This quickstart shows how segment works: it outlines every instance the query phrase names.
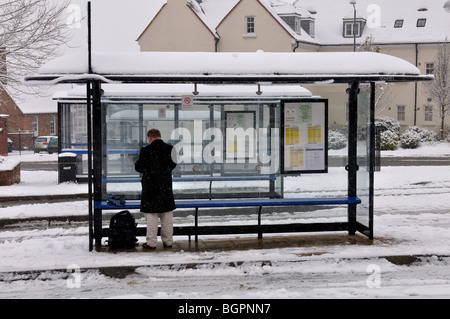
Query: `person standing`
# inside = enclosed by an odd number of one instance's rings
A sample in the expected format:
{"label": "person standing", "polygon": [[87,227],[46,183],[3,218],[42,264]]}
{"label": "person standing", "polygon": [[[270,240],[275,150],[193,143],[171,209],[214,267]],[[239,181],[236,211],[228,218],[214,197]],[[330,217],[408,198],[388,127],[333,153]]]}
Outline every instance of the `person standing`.
{"label": "person standing", "polygon": [[141,149],[138,160],[135,163],[135,170],[142,174],[141,212],[145,215],[147,225],[146,242],[142,245],[146,249],[156,249],[158,226],[158,217],[161,221],[161,239],[165,248],[171,248],[173,243],[173,212],[176,208],[174,198],[172,184],[172,170],[176,167],[176,163],[172,159],[171,154],[173,147],[162,140],[160,131],[157,129],[151,129],[147,132],[147,136],[149,145]]}

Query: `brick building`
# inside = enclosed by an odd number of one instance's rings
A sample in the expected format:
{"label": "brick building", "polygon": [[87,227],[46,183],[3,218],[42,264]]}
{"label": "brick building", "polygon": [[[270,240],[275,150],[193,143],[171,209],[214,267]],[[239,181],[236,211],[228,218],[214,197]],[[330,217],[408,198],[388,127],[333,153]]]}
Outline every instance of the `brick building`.
{"label": "brick building", "polygon": [[[0,114],[4,114],[9,115],[8,120],[8,137],[13,141],[15,150],[21,149],[24,150],[29,149],[33,149],[34,140],[37,136],[48,135],[57,135],[57,130],[58,118],[56,106],[50,105],[50,107],[41,107],[40,98],[34,97],[28,99],[30,100],[22,103],[20,107],[6,91],[0,88]],[[51,99],[46,98],[47,103],[50,103]]]}

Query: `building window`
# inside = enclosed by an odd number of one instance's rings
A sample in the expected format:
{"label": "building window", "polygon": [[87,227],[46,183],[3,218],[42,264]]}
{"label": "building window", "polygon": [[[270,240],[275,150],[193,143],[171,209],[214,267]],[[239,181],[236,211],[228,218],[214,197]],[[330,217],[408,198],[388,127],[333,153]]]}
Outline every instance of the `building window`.
{"label": "building window", "polygon": [[395,20],[394,28],[402,28],[403,26],[404,20],[402,19],[397,19],[399,20]]}
{"label": "building window", "polygon": [[50,123],[50,135],[56,135],[56,118],[55,116],[51,116]]}
{"label": "building window", "polygon": [[80,104],[74,104],[71,108],[72,128],[74,136],[85,136],[85,140],[87,141],[86,133],[87,133],[86,109],[86,105]]}
{"label": "building window", "polygon": [[426,23],[427,20],[425,19],[418,19],[417,22],[417,27],[425,27]]}
{"label": "building window", "polygon": [[358,38],[358,26],[357,22],[355,25],[352,21],[350,24],[350,22],[345,24],[345,37],[352,37],[354,36],[353,31],[354,26],[356,26],[356,35]]}
{"label": "building window", "polygon": [[362,35],[362,30],[364,29],[365,21],[366,20],[361,19],[357,20],[355,24],[353,19],[349,19],[344,21],[344,32],[343,36],[346,38],[350,38],[354,36],[353,31],[355,32],[355,36],[357,37],[361,37]]}
{"label": "building window", "polygon": [[255,17],[253,16],[247,16],[246,19],[246,33],[249,34],[254,34],[255,32]]}
{"label": "building window", "polygon": [[432,75],[434,74],[434,70],[435,68],[434,63],[426,63],[426,75]]}
{"label": "building window", "polygon": [[433,106],[427,105],[425,106],[424,107],[424,121],[427,122],[433,122]]}
{"label": "building window", "polygon": [[406,106],[404,105],[397,105],[397,120],[400,121],[405,121],[406,119]]}
{"label": "building window", "polygon": [[38,116],[33,116],[32,121],[32,128],[35,136],[38,136],[39,135],[39,131]]}

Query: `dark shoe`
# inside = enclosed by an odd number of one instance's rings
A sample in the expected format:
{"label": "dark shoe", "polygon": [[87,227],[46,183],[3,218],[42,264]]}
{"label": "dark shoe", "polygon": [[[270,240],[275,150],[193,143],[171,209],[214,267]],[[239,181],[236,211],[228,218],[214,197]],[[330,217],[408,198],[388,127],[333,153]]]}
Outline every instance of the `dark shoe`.
{"label": "dark shoe", "polygon": [[163,248],[171,249],[172,247],[172,245],[167,245],[163,243]]}
{"label": "dark shoe", "polygon": [[157,248],[155,247],[150,246],[146,243],[144,243],[142,247],[145,249],[150,250],[154,250]]}

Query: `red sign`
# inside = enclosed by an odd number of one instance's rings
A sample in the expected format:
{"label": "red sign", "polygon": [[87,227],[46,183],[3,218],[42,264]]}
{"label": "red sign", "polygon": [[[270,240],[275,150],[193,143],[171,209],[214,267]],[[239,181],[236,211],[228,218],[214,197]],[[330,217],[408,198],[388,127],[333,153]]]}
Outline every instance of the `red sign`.
{"label": "red sign", "polygon": [[182,99],[182,110],[192,110],[193,108],[193,96],[183,96]]}

